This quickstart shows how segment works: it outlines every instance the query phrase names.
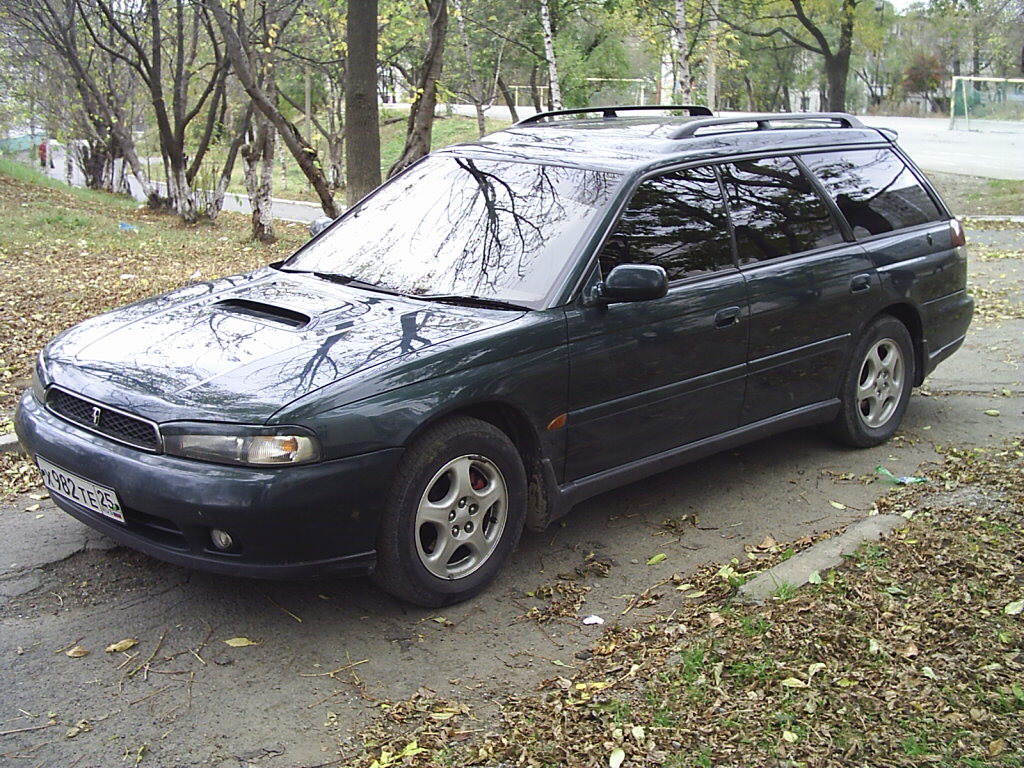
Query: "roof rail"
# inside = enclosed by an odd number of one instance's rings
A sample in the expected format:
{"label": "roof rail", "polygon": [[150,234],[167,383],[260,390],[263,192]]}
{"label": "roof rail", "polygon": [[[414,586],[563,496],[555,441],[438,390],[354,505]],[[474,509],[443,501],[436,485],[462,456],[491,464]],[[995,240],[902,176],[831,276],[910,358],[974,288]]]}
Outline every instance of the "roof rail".
{"label": "roof rail", "polygon": [[[780,128],[798,128],[807,129],[825,127],[824,124],[840,128],[861,128],[866,127],[856,117],[843,113],[778,113],[776,114],[765,114],[743,117],[721,117],[697,120],[684,124],[671,134],[671,138],[677,139],[694,137],[698,132],[721,133],[730,132],[730,127],[753,123],[757,126],[751,130],[776,130]],[[773,123],[808,123],[804,125],[794,126],[790,125],[773,128]],[[721,127],[721,131],[705,131],[704,129]]]}
{"label": "roof rail", "polygon": [[604,119],[610,119],[618,117],[620,112],[667,111],[686,111],[690,117],[712,117],[713,113],[708,107],[700,105],[623,105],[619,106],[593,107],[558,110],[538,113],[517,122],[514,126],[521,126],[545,121],[551,118],[562,116],[595,113],[601,113]]}

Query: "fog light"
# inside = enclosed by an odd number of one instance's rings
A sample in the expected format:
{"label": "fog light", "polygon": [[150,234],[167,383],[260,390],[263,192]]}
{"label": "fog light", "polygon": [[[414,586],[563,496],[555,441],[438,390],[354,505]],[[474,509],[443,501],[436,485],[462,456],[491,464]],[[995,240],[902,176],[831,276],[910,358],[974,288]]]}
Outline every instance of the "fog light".
{"label": "fog light", "polygon": [[212,543],[218,549],[223,551],[231,549],[234,543],[230,534],[223,530],[219,529],[212,529],[210,535]]}

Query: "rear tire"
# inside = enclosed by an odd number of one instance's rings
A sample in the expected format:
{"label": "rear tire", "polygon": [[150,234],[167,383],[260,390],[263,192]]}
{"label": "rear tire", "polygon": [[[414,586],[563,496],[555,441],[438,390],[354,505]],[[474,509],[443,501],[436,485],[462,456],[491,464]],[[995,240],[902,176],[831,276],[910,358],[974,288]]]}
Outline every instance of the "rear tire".
{"label": "rear tire", "polygon": [[840,413],[830,427],[831,434],[838,440],[854,447],[871,447],[885,442],[896,432],[907,407],[915,375],[915,361],[911,336],[904,324],[890,315],[883,315],[871,322],[862,335],[851,358],[841,387],[840,398],[842,404]]}
{"label": "rear tire", "polygon": [[438,607],[466,600],[486,588],[495,578],[515,548],[523,528],[526,506],[526,477],[522,460],[512,441],[492,424],[473,418],[458,415],[439,424],[414,441],[400,462],[378,533],[377,562],[373,578],[381,588],[402,600],[426,607]]}

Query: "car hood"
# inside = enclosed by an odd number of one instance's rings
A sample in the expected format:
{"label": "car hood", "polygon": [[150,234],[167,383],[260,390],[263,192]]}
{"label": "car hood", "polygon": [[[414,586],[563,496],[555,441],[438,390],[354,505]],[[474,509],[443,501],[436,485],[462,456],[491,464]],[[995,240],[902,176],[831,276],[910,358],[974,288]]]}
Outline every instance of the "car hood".
{"label": "car hood", "polygon": [[267,420],[282,407],[322,387],[399,357],[511,321],[522,313],[430,303],[333,284],[307,274],[284,273],[268,267],[253,273],[196,285],[140,302],[91,319],[58,337],[46,350],[45,360],[52,382],[99,401],[124,408],[159,422],[184,418],[249,422]]}

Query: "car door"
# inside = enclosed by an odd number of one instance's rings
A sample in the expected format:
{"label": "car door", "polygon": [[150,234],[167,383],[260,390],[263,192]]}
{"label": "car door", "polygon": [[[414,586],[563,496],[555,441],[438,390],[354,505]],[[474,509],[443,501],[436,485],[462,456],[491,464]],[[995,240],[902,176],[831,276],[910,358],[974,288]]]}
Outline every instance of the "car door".
{"label": "car door", "polygon": [[601,251],[594,273],[595,280],[620,263],[656,264],[666,269],[670,283],[667,295],[657,300],[591,306],[583,297],[566,311],[570,366],[566,481],[576,480],[650,457],[736,426],[743,397],[748,325],[744,278],[735,265],[719,182],[711,168],[690,168],[647,179],[638,186]]}
{"label": "car door", "polygon": [[878,297],[878,277],[871,261],[860,246],[852,242],[808,176],[791,157],[767,157],[722,164],[721,171],[736,239],[739,267],[746,281],[750,311],[750,334],[746,395],[739,423],[745,425],[833,398],[845,368],[853,334]]}

